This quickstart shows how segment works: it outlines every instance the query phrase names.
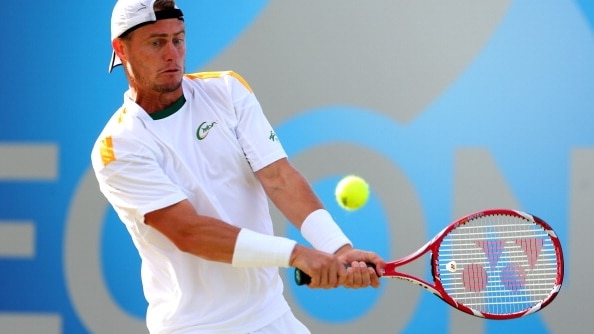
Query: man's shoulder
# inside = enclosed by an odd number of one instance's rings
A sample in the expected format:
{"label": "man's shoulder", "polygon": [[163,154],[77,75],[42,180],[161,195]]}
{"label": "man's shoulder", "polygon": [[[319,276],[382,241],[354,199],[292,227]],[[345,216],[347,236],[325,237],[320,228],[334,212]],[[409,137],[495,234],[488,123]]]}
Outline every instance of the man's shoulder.
{"label": "man's shoulder", "polygon": [[98,140],[102,140],[106,138],[117,138],[118,141],[138,141],[139,136],[143,138],[139,141],[146,140],[145,135],[144,127],[141,120],[136,115],[138,111],[125,105],[123,105],[113,114],[104,126],[98,137]]}
{"label": "man's shoulder", "polygon": [[184,75],[188,80],[196,82],[209,83],[215,83],[219,82],[220,84],[227,85],[229,84],[229,79],[234,79],[243,85],[247,89],[251,92],[253,91],[247,81],[239,74],[231,70],[224,71],[219,71],[199,72],[186,74]]}

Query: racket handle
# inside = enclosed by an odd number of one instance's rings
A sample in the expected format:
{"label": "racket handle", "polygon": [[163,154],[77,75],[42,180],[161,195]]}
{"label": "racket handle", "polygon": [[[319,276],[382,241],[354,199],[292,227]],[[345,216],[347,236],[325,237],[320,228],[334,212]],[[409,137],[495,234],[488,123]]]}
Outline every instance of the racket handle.
{"label": "racket handle", "polygon": [[[311,277],[300,269],[296,268],[294,272],[294,277],[295,281],[298,286],[305,285],[307,285],[311,283]],[[376,269],[375,264],[371,263],[367,263],[367,266]],[[350,265],[345,265],[346,268],[350,267]]]}

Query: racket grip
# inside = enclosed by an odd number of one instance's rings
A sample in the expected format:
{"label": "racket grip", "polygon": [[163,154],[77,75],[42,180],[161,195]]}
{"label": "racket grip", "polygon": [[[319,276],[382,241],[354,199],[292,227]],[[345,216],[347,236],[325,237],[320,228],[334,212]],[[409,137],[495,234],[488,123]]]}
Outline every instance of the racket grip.
{"label": "racket grip", "polygon": [[[299,286],[303,285],[307,285],[311,283],[311,277],[300,269],[296,268],[294,272],[294,275],[295,283]],[[371,263],[366,263],[368,267],[374,268],[375,269],[376,268],[375,264]],[[345,265],[346,268],[350,267],[350,265]]]}

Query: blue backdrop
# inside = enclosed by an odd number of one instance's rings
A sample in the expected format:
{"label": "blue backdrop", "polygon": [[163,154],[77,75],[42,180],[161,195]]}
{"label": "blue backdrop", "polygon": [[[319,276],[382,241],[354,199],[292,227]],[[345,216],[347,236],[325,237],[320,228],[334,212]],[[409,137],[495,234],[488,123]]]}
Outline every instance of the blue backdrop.
{"label": "blue backdrop", "polygon": [[[587,1],[518,1],[514,2],[490,41],[470,65],[448,89],[413,121],[405,125],[373,111],[353,106],[332,106],[308,110],[276,126],[289,155],[296,155],[320,145],[342,142],[360,145],[378,153],[401,167],[414,186],[422,203],[429,236],[437,232],[452,216],[452,180],[455,150],[462,147],[481,147],[489,150],[522,208],[553,222],[562,239],[567,255],[572,251],[567,229],[569,205],[570,154],[573,148],[594,148],[594,5]],[[71,301],[64,265],[66,222],[79,183],[90,166],[90,149],[103,124],[120,104],[126,84],[123,72],[107,73],[110,52],[109,29],[112,1],[69,0],[53,2],[7,2],[0,26],[3,33],[3,53],[1,62],[3,119],[0,123],[0,145],[48,145],[57,147],[57,172],[55,177],[38,179],[0,178],[0,224],[9,221],[31,221],[34,227],[34,255],[25,258],[0,253],[0,314],[52,314],[59,318],[63,333],[84,333],[88,330]],[[218,1],[188,1],[182,5],[187,17],[200,17],[186,22],[193,37],[188,49],[188,70],[198,70],[233,42],[259,15],[268,1]],[[113,212],[108,210],[100,236],[101,271],[113,301],[132,317],[143,319],[146,305],[140,287],[138,257],[123,227]],[[314,300],[316,295],[290,287],[289,293],[316,318],[328,322],[349,322],[372,310],[382,290],[361,292],[367,301],[356,308],[331,308]],[[444,331],[437,323],[446,321],[445,306],[428,294],[422,297],[422,305],[437,312],[437,322],[427,322],[418,313],[406,328],[407,332]],[[539,315],[507,324],[489,323],[486,330],[495,332],[508,326],[544,333],[550,331]],[[330,194],[336,178],[320,179],[314,186],[334,213],[341,215]],[[379,202],[373,193],[370,204],[344,221],[363,215],[387,224]],[[371,232],[382,232],[386,228],[380,224],[361,237],[361,242],[371,244],[383,255],[389,254],[389,239],[373,239]],[[323,129],[311,128],[313,124],[334,124]],[[308,137],[298,136],[303,128],[310,129]],[[1,156],[0,165],[10,160],[11,156]],[[226,20],[209,13],[225,13]],[[286,234],[300,238],[293,229]],[[346,298],[341,290],[336,295]]]}

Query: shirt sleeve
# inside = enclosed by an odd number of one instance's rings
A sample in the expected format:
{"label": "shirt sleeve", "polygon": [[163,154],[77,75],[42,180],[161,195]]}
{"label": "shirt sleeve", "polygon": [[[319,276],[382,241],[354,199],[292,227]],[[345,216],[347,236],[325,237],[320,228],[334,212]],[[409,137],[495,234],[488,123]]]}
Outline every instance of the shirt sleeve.
{"label": "shirt sleeve", "polygon": [[126,138],[106,137],[99,140],[96,144],[92,156],[93,167],[102,192],[117,212],[125,222],[134,221],[144,223],[144,214],[178,203],[187,198],[178,186],[173,183],[158,164],[151,151],[142,144]]}
{"label": "shirt sleeve", "polygon": [[233,103],[238,121],[237,130],[237,137],[250,164],[253,170],[256,171],[282,158],[288,157],[276,133],[266,117],[259,102],[251,88],[243,78],[236,73],[232,73],[230,81],[230,86]]}

